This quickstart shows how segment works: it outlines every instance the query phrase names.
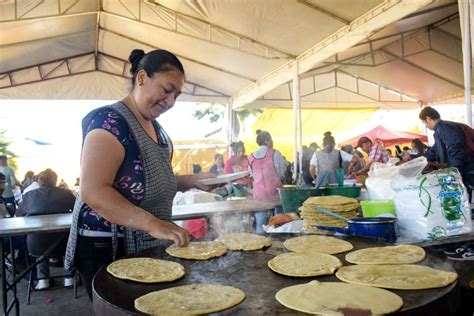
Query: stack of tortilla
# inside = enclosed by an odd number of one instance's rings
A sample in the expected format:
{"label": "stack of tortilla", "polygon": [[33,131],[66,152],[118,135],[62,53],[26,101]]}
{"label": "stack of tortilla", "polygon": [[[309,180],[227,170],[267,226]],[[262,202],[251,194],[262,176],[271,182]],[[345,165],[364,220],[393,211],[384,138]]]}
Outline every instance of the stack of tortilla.
{"label": "stack of tortilla", "polygon": [[303,231],[314,232],[314,225],[330,226],[343,227],[347,225],[345,221],[323,213],[316,210],[315,206],[327,209],[333,212],[349,218],[353,218],[357,217],[356,211],[359,207],[359,203],[357,199],[334,195],[335,196],[321,196],[308,198],[300,209],[300,214],[304,221],[303,224]]}

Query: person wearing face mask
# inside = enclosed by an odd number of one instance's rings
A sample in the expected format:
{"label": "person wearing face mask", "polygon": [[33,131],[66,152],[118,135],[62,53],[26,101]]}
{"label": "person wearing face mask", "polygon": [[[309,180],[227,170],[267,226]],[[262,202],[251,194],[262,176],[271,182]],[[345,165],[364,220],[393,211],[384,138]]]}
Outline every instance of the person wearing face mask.
{"label": "person wearing face mask", "polygon": [[184,191],[193,187],[208,190],[212,188],[202,184],[198,179],[216,177],[208,172],[197,175],[174,175],[171,164],[173,149],[171,140],[156,119],[173,107],[184,85],[185,77],[183,66],[176,56],[166,50],[154,50],[145,54],[144,50],[134,49],[129,57],[132,89],[122,100],[110,105],[96,109],[87,114],[82,121],[83,141],[81,160],[81,186],[75,202],[72,225],[65,257],[65,271],[72,271],[75,266],[79,272],[90,298],[92,294],[92,279],[102,265],[107,264],[125,254],[133,253],[155,246],[168,246],[172,240],[178,246],[186,246],[191,240],[187,231],[171,222],[172,202],[177,190]]}
{"label": "person wearing face mask", "polygon": [[343,162],[349,163],[347,169],[349,173],[352,171],[354,165],[358,162],[356,157],[346,152],[335,149],[335,140],[331,132],[325,132],[323,140],[323,148],[313,154],[310,163],[310,172],[316,184],[319,182],[325,173],[329,173],[328,182],[330,184],[337,183],[336,169],[343,168]]}

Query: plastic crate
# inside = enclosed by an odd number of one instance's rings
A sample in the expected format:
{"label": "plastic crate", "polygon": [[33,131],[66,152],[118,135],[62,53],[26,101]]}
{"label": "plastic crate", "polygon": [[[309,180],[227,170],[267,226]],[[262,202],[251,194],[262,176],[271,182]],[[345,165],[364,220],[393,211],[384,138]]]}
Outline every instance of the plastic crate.
{"label": "plastic crate", "polygon": [[284,187],[279,189],[279,191],[282,207],[284,212],[298,212],[298,208],[301,207],[305,200],[310,197],[315,196],[320,196],[324,194],[324,189],[317,189],[314,187]]}
{"label": "plastic crate", "polygon": [[323,195],[336,195],[348,197],[352,198],[356,198],[359,196],[362,186],[358,185],[354,185],[339,187],[337,185],[333,186],[331,185],[325,188],[325,194]]}

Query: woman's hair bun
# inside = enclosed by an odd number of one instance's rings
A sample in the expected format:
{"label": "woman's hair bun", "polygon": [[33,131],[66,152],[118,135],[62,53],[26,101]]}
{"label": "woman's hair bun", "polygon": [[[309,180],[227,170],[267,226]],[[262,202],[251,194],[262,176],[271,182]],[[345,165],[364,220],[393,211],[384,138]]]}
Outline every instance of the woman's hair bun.
{"label": "woman's hair bun", "polygon": [[333,134],[329,131],[324,133],[324,137],[329,137]]}
{"label": "woman's hair bun", "polygon": [[258,129],[256,131],[256,135],[260,135],[258,134],[262,133],[262,130]]}
{"label": "woman's hair bun", "polygon": [[131,74],[134,74],[137,69],[136,69],[139,62],[143,57],[145,54],[145,52],[141,49],[134,49],[130,54],[129,58],[128,59],[132,65],[131,69],[130,70]]}

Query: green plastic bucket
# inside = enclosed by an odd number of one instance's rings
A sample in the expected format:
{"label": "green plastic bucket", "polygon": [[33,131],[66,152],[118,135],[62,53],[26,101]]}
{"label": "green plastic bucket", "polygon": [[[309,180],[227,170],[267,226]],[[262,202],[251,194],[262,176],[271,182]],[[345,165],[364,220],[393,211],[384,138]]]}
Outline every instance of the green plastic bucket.
{"label": "green plastic bucket", "polygon": [[320,196],[324,194],[324,189],[317,189],[314,187],[290,187],[286,188],[284,187],[279,189],[279,191],[282,207],[284,212],[299,212],[297,208],[301,207],[305,200],[310,197],[315,196]]}
{"label": "green plastic bucket", "polygon": [[325,188],[325,195],[336,195],[348,197],[353,198],[357,198],[360,194],[360,193],[362,186],[358,185],[351,185],[347,186],[339,187],[336,185],[331,185]]}

